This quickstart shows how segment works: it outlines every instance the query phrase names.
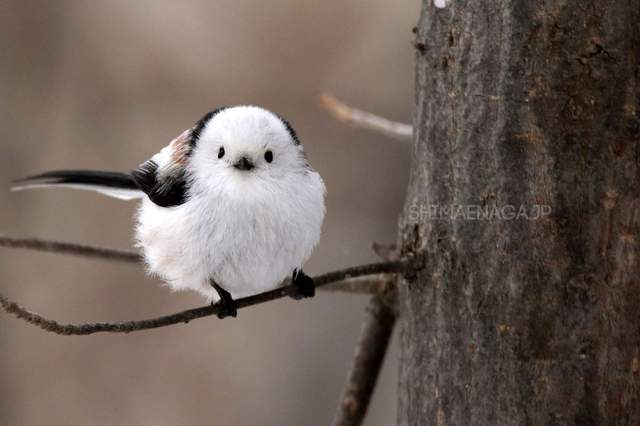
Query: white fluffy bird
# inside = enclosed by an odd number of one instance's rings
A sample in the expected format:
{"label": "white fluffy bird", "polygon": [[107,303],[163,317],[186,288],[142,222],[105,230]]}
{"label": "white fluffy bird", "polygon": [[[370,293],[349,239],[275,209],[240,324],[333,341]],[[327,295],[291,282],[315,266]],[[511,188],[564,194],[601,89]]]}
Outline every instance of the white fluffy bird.
{"label": "white fluffy bird", "polygon": [[136,238],[151,273],[157,274],[175,290],[195,290],[211,301],[221,303],[220,317],[237,315],[234,299],[273,289],[290,275],[299,290],[295,298],[313,296],[315,289],[312,279],[302,272],[302,266],[318,242],[325,211],[324,199],[325,189],[322,179],[309,165],[295,132],[286,120],[273,113],[255,106],[222,107],[210,112],[150,159],[128,174],[123,173],[79,170],[52,171],[20,180],[16,190],[43,187],[67,187],[92,190],[121,199],[142,199],[137,217]]}

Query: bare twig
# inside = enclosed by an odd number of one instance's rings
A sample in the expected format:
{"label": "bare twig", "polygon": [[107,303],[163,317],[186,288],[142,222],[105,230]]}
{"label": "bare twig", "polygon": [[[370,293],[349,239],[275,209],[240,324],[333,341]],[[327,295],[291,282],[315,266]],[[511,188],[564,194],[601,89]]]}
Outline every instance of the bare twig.
{"label": "bare twig", "polygon": [[384,291],[389,280],[389,274],[378,274],[378,275],[359,277],[349,279],[327,285],[320,288],[323,290],[336,291],[360,294],[376,294]]}
{"label": "bare twig", "polygon": [[[5,311],[14,315],[49,332],[64,335],[86,335],[101,332],[125,333],[162,327],[182,323],[187,323],[192,320],[217,314],[219,310],[219,305],[205,306],[147,320],[106,323],[63,324],[29,311],[4,296],[0,295],[0,304]],[[316,286],[320,287],[354,277],[385,273],[401,273],[409,270],[411,266],[408,261],[397,261],[370,264],[353,267],[320,275],[314,278]],[[243,308],[277,299],[293,294],[296,289],[294,285],[287,285],[271,291],[236,300],[238,308]]]}
{"label": "bare twig", "polygon": [[[97,259],[113,261],[118,261],[135,263],[143,261],[141,255],[135,251],[118,249],[114,249],[96,246],[28,237],[26,238],[19,238],[0,235],[0,247],[25,249],[39,251]],[[361,294],[374,294],[381,290],[381,280],[385,277],[379,276],[354,279],[333,283],[321,289],[325,290]]]}
{"label": "bare twig", "polygon": [[351,107],[342,102],[332,95],[324,92],[320,97],[320,105],[327,110],[336,118],[340,121],[359,127],[369,129],[403,141],[411,141],[413,132],[412,125],[393,121],[362,110]]}
{"label": "bare twig", "polygon": [[361,425],[367,411],[391,337],[396,319],[394,308],[396,290],[389,284],[389,291],[372,296],[367,309],[368,315],[364,322],[359,342],[356,348],[351,367],[339,406],[333,422],[333,426],[356,426]]}
{"label": "bare twig", "polygon": [[18,238],[0,235],[0,247],[25,249],[84,257],[108,260],[131,262],[140,262],[141,258],[140,254],[134,251],[107,248],[81,244],[27,237],[28,238]]}

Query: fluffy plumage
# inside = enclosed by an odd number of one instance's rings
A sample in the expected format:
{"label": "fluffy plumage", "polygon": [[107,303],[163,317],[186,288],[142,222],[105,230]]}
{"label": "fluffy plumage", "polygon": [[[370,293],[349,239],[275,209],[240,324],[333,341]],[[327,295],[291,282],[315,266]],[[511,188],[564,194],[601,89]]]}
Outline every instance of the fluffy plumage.
{"label": "fluffy plumage", "polygon": [[289,124],[277,115],[258,107],[241,106],[214,110],[129,175],[100,172],[50,172],[20,181],[19,189],[48,186],[63,186],[93,190],[122,198],[143,198],[137,215],[136,240],[143,252],[149,271],[161,277],[175,290],[195,290],[212,302],[219,298],[210,283],[210,279],[238,298],[275,288],[296,269],[300,269],[318,242],[325,211],[324,202],[325,187],[321,178],[309,165],[295,133]]}

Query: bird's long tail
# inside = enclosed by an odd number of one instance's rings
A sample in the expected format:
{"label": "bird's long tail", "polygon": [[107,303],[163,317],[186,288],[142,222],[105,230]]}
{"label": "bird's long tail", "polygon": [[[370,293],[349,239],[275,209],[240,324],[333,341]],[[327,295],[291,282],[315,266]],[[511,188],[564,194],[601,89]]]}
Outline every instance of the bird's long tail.
{"label": "bird's long tail", "polygon": [[81,170],[57,170],[31,176],[15,181],[12,190],[15,191],[38,188],[58,187],[62,187],[95,191],[112,197],[127,200],[141,198],[145,195],[137,186],[132,178],[129,174],[116,172]]}

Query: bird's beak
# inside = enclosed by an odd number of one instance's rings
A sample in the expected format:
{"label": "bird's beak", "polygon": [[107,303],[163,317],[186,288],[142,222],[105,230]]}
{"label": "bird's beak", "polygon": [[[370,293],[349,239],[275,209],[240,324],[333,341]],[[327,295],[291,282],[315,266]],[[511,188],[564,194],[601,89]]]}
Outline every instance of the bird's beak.
{"label": "bird's beak", "polygon": [[236,169],[244,171],[248,171],[254,168],[254,164],[244,156],[242,156],[238,161],[233,164],[233,165]]}

